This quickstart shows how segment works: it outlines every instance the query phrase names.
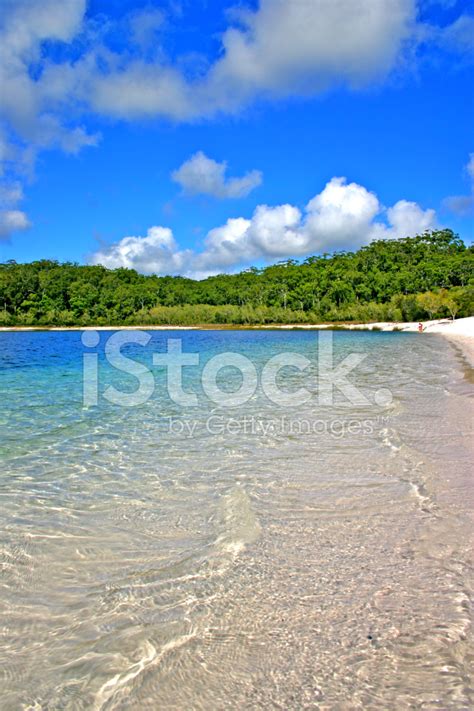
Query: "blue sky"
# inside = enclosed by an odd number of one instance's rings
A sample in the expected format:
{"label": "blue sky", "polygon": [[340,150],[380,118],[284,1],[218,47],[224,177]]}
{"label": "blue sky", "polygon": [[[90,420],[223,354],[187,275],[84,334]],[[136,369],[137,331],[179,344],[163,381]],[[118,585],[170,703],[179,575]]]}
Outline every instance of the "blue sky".
{"label": "blue sky", "polygon": [[0,0],[3,19],[0,28],[0,161],[0,260],[25,261],[44,258],[134,267],[144,272],[179,273],[197,276],[337,249],[355,249],[375,238],[394,238],[439,226],[451,226],[467,243],[473,240],[474,173],[473,102],[474,19],[470,3],[459,0],[342,0],[339,4],[326,0],[264,0],[236,5],[210,1],[156,2],[85,0]]}

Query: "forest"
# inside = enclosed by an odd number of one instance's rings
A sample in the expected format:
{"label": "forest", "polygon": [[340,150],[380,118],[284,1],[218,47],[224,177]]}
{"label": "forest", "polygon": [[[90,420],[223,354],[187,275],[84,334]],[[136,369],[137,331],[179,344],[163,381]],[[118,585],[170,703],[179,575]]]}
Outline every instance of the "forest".
{"label": "forest", "polygon": [[289,260],[261,268],[250,268],[235,274],[219,274],[200,281],[178,276],[145,276],[132,269],[121,268],[110,270],[102,266],[91,266],[45,260],[22,264],[11,261],[0,264],[0,326],[168,325],[245,325],[299,323],[388,321],[408,321],[431,318],[468,316],[474,314],[474,246],[468,246],[448,228],[396,240],[378,240],[354,252],[342,251],[310,257],[301,262]]}

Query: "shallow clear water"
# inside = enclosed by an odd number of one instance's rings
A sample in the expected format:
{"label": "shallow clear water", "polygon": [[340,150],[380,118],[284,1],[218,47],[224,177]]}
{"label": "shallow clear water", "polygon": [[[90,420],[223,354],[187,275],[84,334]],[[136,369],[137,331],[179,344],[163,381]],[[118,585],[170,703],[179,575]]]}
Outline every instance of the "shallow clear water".
{"label": "shallow clear water", "polygon": [[[474,704],[470,602],[472,590],[472,519],[473,487],[471,479],[472,391],[461,356],[441,337],[399,333],[334,333],[335,362],[356,351],[367,356],[348,376],[368,402],[351,406],[339,391],[330,407],[318,401],[318,334],[313,332],[193,331],[153,332],[148,346],[127,345],[123,352],[152,368],[152,352],[165,352],[167,338],[182,338],[183,351],[200,353],[201,366],[185,368],[184,390],[198,394],[198,405],[184,408],[169,400],[163,367],[154,366],[155,390],[148,402],[132,408],[116,406],[102,397],[107,384],[132,392],[138,381],[106,363],[103,348],[110,333],[101,332],[99,347],[84,347],[79,333],[0,333],[0,567],[0,709],[192,709],[263,708],[378,709],[382,708],[467,709]],[[289,367],[279,372],[279,385],[290,392],[303,385],[314,394],[309,401],[292,407],[275,406],[260,389],[244,405],[234,408],[219,407],[204,395],[200,378],[203,363],[226,350],[244,354],[260,371],[269,358],[286,350],[308,357],[313,364],[303,373]],[[97,406],[83,407],[82,354],[99,352],[99,398]],[[218,382],[224,391],[240,385],[235,371],[224,369]]]}

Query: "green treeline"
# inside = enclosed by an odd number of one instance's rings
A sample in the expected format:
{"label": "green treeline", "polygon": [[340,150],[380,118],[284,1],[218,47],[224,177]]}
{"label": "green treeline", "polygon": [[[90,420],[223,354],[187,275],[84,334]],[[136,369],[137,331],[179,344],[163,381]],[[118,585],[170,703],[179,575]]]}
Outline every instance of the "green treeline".
{"label": "green treeline", "polygon": [[144,276],[131,269],[109,270],[101,266],[83,266],[44,260],[21,265],[11,261],[0,265],[0,325],[159,325],[302,323],[387,320],[406,321],[447,316],[466,316],[474,314],[474,247],[468,247],[449,229],[397,240],[379,240],[355,252],[340,252],[311,257],[300,263],[290,260],[260,269],[254,268],[232,275],[224,274],[197,281],[181,277]]}

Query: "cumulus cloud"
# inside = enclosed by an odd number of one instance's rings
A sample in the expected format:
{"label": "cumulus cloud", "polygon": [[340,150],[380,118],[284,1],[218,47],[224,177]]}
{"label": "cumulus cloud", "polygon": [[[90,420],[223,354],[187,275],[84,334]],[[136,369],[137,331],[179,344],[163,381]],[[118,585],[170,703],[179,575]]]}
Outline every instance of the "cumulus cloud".
{"label": "cumulus cloud", "polygon": [[4,241],[9,239],[13,232],[25,230],[29,228],[31,224],[25,212],[17,209],[17,205],[23,200],[23,191],[19,182],[4,182],[0,187],[0,241]]}
{"label": "cumulus cloud", "polygon": [[474,211],[474,153],[470,153],[468,162],[465,167],[465,172],[470,183],[470,194],[466,195],[458,195],[447,197],[443,202],[443,206],[455,214],[462,216],[466,216],[470,214]]}
{"label": "cumulus cloud", "polygon": [[[180,56],[173,60],[166,56],[161,35],[167,27],[163,10],[147,8],[129,13],[124,46],[120,50],[108,40],[108,32],[113,32],[114,22],[102,15],[90,20],[86,16],[86,0],[44,0],[40,3],[27,0],[3,0],[2,7],[4,20],[0,27],[0,77],[2,84],[3,113],[21,133],[35,140],[42,114],[63,115],[66,110],[88,109],[105,115],[131,119],[159,115],[178,120],[207,116],[223,111],[234,111],[255,98],[314,94],[334,84],[359,87],[383,76],[393,67],[404,45],[414,37],[416,0],[314,0],[261,0],[257,9],[233,11],[228,28],[221,35],[221,51],[218,58],[191,80],[183,71]],[[65,59],[52,61],[48,54],[41,52],[45,40],[59,41],[67,45],[76,40],[74,55],[63,54]],[[91,137],[84,132],[84,145],[90,145]],[[64,131],[67,124],[59,122]]]}
{"label": "cumulus cloud", "polygon": [[335,248],[347,246],[352,242],[358,245],[368,237],[372,226],[372,221],[382,208],[376,195],[357,183],[347,183],[346,178],[333,178],[319,195],[315,196],[307,205],[307,214],[305,224],[305,231],[312,248],[323,249]]}
{"label": "cumulus cloud", "polygon": [[0,240],[8,240],[13,232],[24,230],[30,227],[31,224],[25,212],[18,210],[0,210]]}
{"label": "cumulus cloud", "polygon": [[0,125],[3,124],[0,139],[0,177],[3,181],[0,226],[0,238],[7,239],[13,231],[28,229],[30,223],[25,213],[16,208],[14,195],[7,195],[11,181],[31,177],[37,152],[43,148],[57,147],[68,153],[76,153],[84,146],[97,144],[98,136],[90,135],[83,126],[71,125],[62,117],[64,106],[70,99],[62,82],[44,80],[48,63],[44,58],[42,50],[44,41],[70,43],[82,28],[86,6],[85,0],[44,0],[38,3],[27,0],[2,0],[2,18],[0,22],[0,82],[2,98],[0,106]]}
{"label": "cumulus cloud", "polygon": [[92,263],[101,263],[109,267],[128,266],[145,273],[180,274],[201,278],[208,275],[249,265],[256,261],[301,256],[340,249],[354,249],[375,239],[393,239],[423,232],[436,226],[436,214],[434,210],[423,210],[417,203],[401,200],[389,208],[385,208],[374,193],[356,183],[348,183],[344,177],[334,177],[326,185],[323,190],[309,201],[303,210],[289,204],[274,206],[258,205],[250,219],[241,217],[228,219],[225,224],[210,230],[205,239],[203,251],[183,250],[179,248],[169,229],[161,227],[150,228],[146,237],[128,237],[95,253],[91,258]]}
{"label": "cumulus cloud", "polygon": [[[160,116],[179,122],[237,112],[255,100],[314,95],[333,86],[345,86],[355,90],[384,78],[422,38],[465,53],[471,46],[472,15],[460,15],[442,32],[423,32],[416,15],[418,0],[262,0],[252,9],[240,6],[227,15],[228,23],[221,36],[216,59],[203,57],[193,63],[200,68],[189,71],[185,56],[168,56],[163,38],[169,27],[166,11],[148,6],[116,20],[104,15],[87,16],[87,0],[1,0],[2,14],[0,21],[0,84],[2,88],[0,123],[7,127],[3,140],[16,156],[17,179],[27,163],[31,169],[38,150],[56,148],[72,153],[97,144],[99,136],[87,130],[87,117],[92,114],[129,120]],[[259,183],[255,171],[237,179],[219,181],[219,164],[212,166],[215,193],[242,194]],[[120,43],[116,41],[117,22],[120,26]]]}
{"label": "cumulus cloud", "polygon": [[262,173],[257,170],[248,171],[242,178],[226,178],[227,163],[224,161],[220,163],[206,156],[203,152],[199,151],[186,161],[176,170],[172,174],[172,179],[182,187],[185,193],[209,195],[218,198],[238,198],[247,196],[250,192],[262,183]]}
{"label": "cumulus cloud", "polygon": [[317,93],[332,83],[346,83],[352,86],[360,86],[384,74],[393,66],[402,44],[412,34],[415,18],[415,3],[411,0],[359,0],[321,0],[317,2],[277,0],[261,0],[257,12],[243,11],[235,16],[241,25],[228,28],[222,38],[224,52],[222,58],[213,67],[209,77],[209,85],[224,104],[248,99],[256,93],[273,95]]}
{"label": "cumulus cloud", "polygon": [[133,268],[143,273],[179,273],[185,270],[186,260],[190,256],[188,250],[180,251],[173,237],[172,231],[167,227],[155,226],[149,229],[145,237],[129,236],[110,246],[102,248],[93,254],[89,260],[91,264],[102,264],[110,268],[116,268],[120,267]]}
{"label": "cumulus cloud", "polygon": [[[52,132],[46,130],[57,102],[70,97],[64,96],[65,86],[49,85],[43,81],[43,69],[50,63],[43,58],[42,49],[45,40],[67,43],[71,42],[82,28],[86,5],[85,0],[44,0],[40,3],[27,0],[4,0],[2,7],[3,21],[0,26],[0,81],[2,88],[2,118],[8,120],[18,134],[26,139],[51,144],[55,139]],[[62,124],[56,115],[55,129]],[[36,71],[31,73],[31,67],[35,67]]]}
{"label": "cumulus cloud", "polygon": [[[109,18],[104,14],[87,17],[85,0],[2,0],[2,18],[0,25],[0,80],[2,87],[2,115],[23,138],[44,145],[60,145],[67,150],[71,140],[76,151],[81,145],[91,145],[98,140],[83,127],[78,131],[74,119],[79,113],[92,112],[129,119],[163,116],[176,120],[189,120],[237,110],[255,99],[317,94],[331,86],[345,85],[357,89],[387,75],[407,49],[420,40],[420,28],[416,18],[418,0],[261,0],[255,9],[239,7],[228,14],[229,24],[220,37],[220,50],[215,61],[204,58],[203,68],[196,73],[183,71],[183,56],[169,57],[164,49],[164,35],[169,26],[165,11],[150,6],[130,12],[119,20]],[[469,42],[473,17],[461,14],[443,34],[463,52]],[[61,55],[53,57],[44,47],[50,41],[63,44]],[[121,43],[113,42],[119,23]],[[71,130],[76,132],[73,140],[65,137]],[[55,122],[57,130],[50,130],[51,121]]]}
{"label": "cumulus cloud", "polygon": [[127,64],[110,65],[110,71],[89,76],[91,105],[100,112],[125,118],[154,115],[162,115],[180,120],[212,115],[224,111],[235,111],[256,98],[315,94],[334,84],[358,88],[384,76],[394,65],[405,43],[414,37],[416,6],[415,0],[337,0],[319,0],[312,2],[305,0],[260,0],[258,8],[234,10],[231,23],[221,37],[221,55],[202,76],[190,82],[159,53],[154,63],[138,58]]}

